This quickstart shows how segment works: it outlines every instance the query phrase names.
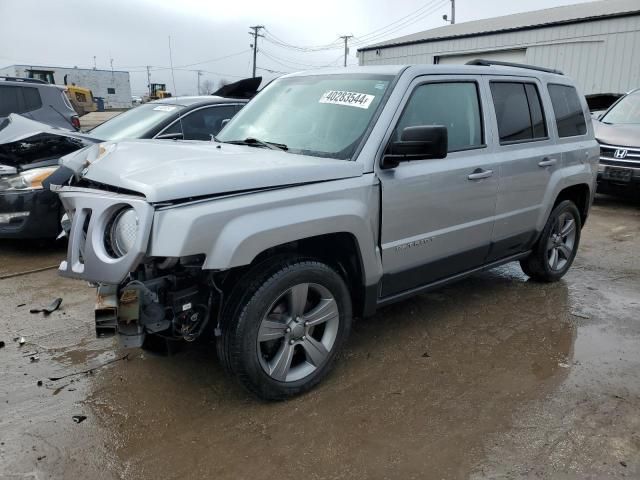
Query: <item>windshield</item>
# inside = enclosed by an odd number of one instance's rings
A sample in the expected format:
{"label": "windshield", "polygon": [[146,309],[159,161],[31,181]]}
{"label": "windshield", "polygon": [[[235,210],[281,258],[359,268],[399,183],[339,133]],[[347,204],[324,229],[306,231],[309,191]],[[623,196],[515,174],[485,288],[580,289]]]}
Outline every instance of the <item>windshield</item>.
{"label": "windshield", "polygon": [[182,105],[149,103],[134,108],[122,113],[91,130],[90,134],[102,140],[109,141],[114,141],[124,139],[134,139],[139,138],[143,135],[151,128],[184,108]]}
{"label": "windshield", "polygon": [[640,91],[637,91],[624,97],[616,104],[610,110],[601,120],[602,122],[612,124],[640,124]]}
{"label": "windshield", "polygon": [[286,151],[308,155],[344,159],[351,158],[358,146],[393,77],[389,76],[345,74],[341,75],[320,75],[283,78],[274,82],[261,93],[232,119],[216,138],[222,142],[241,142],[249,138],[286,147]]}

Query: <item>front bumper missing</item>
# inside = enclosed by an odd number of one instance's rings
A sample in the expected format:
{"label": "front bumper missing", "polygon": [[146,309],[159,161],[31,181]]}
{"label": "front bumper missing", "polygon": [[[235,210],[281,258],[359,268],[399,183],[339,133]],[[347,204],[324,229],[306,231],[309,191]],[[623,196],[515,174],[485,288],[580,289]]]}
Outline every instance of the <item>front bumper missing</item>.
{"label": "front bumper missing", "polygon": [[140,286],[135,285],[126,287],[119,290],[116,285],[100,285],[97,291],[97,299],[95,309],[95,325],[97,337],[105,337],[119,334],[120,343],[123,348],[134,348],[142,346],[147,333],[154,333],[169,329],[171,322],[164,318],[164,309],[149,296],[149,291]]}
{"label": "front bumper missing", "polygon": [[141,347],[147,334],[155,334],[168,340],[178,340],[193,341],[203,333],[208,321],[214,299],[213,293],[206,285],[192,281],[179,280],[175,275],[170,274],[144,281],[134,280],[123,286],[109,285],[100,285],[97,290],[97,298],[95,310],[95,318],[96,336],[103,337],[118,334],[122,346],[126,348]]}

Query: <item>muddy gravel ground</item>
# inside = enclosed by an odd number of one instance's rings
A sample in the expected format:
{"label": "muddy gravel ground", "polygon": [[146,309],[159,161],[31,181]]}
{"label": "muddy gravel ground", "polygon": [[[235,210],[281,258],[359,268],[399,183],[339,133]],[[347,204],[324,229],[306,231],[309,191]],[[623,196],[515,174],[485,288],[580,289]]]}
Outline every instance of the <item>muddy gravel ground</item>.
{"label": "muddy gravel ground", "polygon": [[[180,479],[184,478],[255,479],[387,478],[391,479],[522,478],[640,478],[640,204],[599,196],[583,234],[582,245],[573,269],[559,284],[530,283],[516,265],[510,265],[386,308],[370,319],[357,322],[341,362],[331,376],[312,393],[284,403],[265,403],[255,400],[223,374],[210,345],[203,344],[169,357],[119,349],[115,339],[95,339],[92,312],[94,292],[83,282],[60,279],[54,269],[15,277],[11,274],[56,264],[64,248],[12,242],[0,244],[0,340],[7,344],[0,351],[0,478]],[[64,300],[61,308],[49,316],[28,313],[31,307],[45,305],[60,295]]]}

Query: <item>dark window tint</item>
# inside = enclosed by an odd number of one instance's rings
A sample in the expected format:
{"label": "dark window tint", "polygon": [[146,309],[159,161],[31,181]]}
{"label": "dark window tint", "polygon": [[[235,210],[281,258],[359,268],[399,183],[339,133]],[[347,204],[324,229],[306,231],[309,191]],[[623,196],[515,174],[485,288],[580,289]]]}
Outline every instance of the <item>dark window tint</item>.
{"label": "dark window tint", "polygon": [[24,107],[23,111],[27,112],[36,110],[42,107],[42,103],[41,99],[40,94],[37,88],[25,87],[22,90],[24,101]]}
{"label": "dark window tint", "polygon": [[237,108],[231,104],[227,106],[215,106],[198,110],[186,115],[182,120],[182,127],[185,140],[210,140],[212,135],[216,135],[222,128],[222,124],[225,119],[230,119],[235,115]]}
{"label": "dark window tint", "polygon": [[107,88],[107,93],[110,94],[114,94],[116,93],[115,88]]}
{"label": "dark window tint", "polygon": [[403,129],[411,126],[434,125],[442,125],[447,127],[448,133],[448,152],[483,146],[482,125],[477,85],[471,82],[457,82],[455,83],[437,83],[420,85],[415,89],[404,110],[394,133],[394,138],[399,139]]}
{"label": "dark window tint", "polygon": [[575,88],[570,86],[549,84],[548,88],[556,120],[559,137],[567,137],[586,134],[586,123],[583,111]]}
{"label": "dark window tint", "polygon": [[172,124],[172,125],[162,132],[162,135],[173,134],[182,134],[182,130],[180,121],[178,121]]}
{"label": "dark window tint", "polygon": [[539,95],[535,85],[515,82],[491,82],[491,89],[498,126],[498,130],[501,143],[539,139],[547,136],[546,127]]}
{"label": "dark window tint", "polygon": [[20,95],[21,97],[20,87],[10,86],[0,86],[0,116],[7,116],[12,113],[20,113]]}

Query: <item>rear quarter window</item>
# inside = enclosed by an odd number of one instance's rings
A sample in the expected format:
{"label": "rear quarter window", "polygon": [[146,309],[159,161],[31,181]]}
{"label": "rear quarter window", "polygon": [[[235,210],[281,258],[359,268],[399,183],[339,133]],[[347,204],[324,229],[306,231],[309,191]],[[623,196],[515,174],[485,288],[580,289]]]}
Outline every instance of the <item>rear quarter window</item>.
{"label": "rear quarter window", "polygon": [[24,112],[28,112],[36,110],[42,107],[42,103],[41,99],[40,94],[37,88],[28,87],[24,87],[22,90],[24,101]]}
{"label": "rear quarter window", "polygon": [[559,137],[568,137],[584,135],[587,131],[585,118],[578,94],[575,88],[571,86],[555,84],[548,84],[548,90],[553,108]]}

